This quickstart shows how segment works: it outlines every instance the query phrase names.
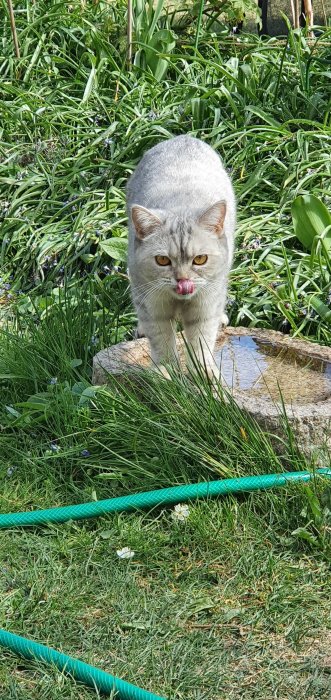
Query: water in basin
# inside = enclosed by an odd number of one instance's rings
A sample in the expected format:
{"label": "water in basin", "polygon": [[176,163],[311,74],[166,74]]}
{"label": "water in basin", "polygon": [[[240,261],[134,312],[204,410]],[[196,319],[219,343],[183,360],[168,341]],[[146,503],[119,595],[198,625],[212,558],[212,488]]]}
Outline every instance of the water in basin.
{"label": "water in basin", "polygon": [[285,403],[313,403],[327,399],[331,396],[331,362],[325,362],[291,349],[283,347],[272,342],[258,339],[251,335],[229,336],[224,345],[219,348],[215,354],[220,365],[223,381],[229,388],[238,391],[246,391],[252,396],[264,397],[269,400],[280,401],[280,393]]}

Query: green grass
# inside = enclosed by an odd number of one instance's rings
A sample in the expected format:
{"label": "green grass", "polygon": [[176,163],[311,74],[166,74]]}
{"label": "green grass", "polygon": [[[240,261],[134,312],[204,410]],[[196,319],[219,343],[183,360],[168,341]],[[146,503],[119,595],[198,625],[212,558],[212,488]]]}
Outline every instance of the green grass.
{"label": "green grass", "polygon": [[[287,698],[329,698],[330,685],[328,648],[331,634],[329,609],[330,565],[330,487],[325,483],[273,492],[195,503],[186,522],[174,521],[170,509],[105,517],[95,520],[27,530],[2,531],[0,541],[0,625],[54,647],[169,698],[274,698],[276,692]],[[109,389],[90,390],[90,357],[84,358],[90,332],[88,324],[81,321],[88,312],[86,298],[71,316],[69,306],[57,306],[37,325],[14,333],[3,330],[0,336],[2,389],[0,448],[1,512],[25,510],[99,499],[128,492],[201,479],[277,471],[290,464],[292,469],[305,468],[305,462],[296,449],[280,443],[277,455],[269,439],[235,404],[218,401],[202,379],[175,377],[169,382],[149,373],[136,385],[114,383]],[[0,683],[5,700],[40,697],[44,700],[90,698],[95,694],[52,670],[1,651]],[[115,552],[126,545],[136,553],[131,561],[120,560]],[[56,374],[57,384],[48,382]]]}
{"label": "green grass", "polygon": [[[15,61],[5,0],[0,6],[3,41],[0,46],[0,312],[0,513],[81,502],[179,483],[309,467],[295,444],[263,433],[232,401],[218,401],[203,378],[176,376],[169,382],[147,372],[138,384],[112,384],[107,390],[91,388],[91,362],[96,351],[130,336],[136,320],[131,306],[124,255],[107,256],[105,240],[126,240],[125,182],[145,150],[160,140],[183,132],[197,135],[216,147],[233,176],[239,214],[236,256],[230,284],[228,310],[232,323],[276,328],[330,345],[330,261],[303,249],[294,232],[290,207],[297,194],[313,193],[329,206],[331,181],[330,60],[330,28],[310,43],[304,33],[289,33],[288,43],[242,36],[239,45],[221,33],[210,34],[203,23],[197,52],[195,48],[196,25],[173,26],[179,37],[162,82],[149,73],[125,66],[125,3],[37,2],[14,3],[22,58]],[[195,700],[330,700],[330,486],[313,482],[308,486],[194,504],[186,522],[176,522],[168,510],[107,517],[84,523],[0,532],[0,625],[64,651],[169,698]],[[0,687],[3,700],[83,700],[97,695],[53,670],[0,651]],[[132,561],[119,560],[115,551],[127,545],[136,552]]]}
{"label": "green grass", "polygon": [[[270,700],[274,697],[328,699],[330,690],[330,661],[329,568],[322,556],[298,549],[291,532],[305,497],[297,491],[277,497],[255,495],[238,503],[233,499],[216,503],[202,503],[191,507],[189,519],[184,523],[175,523],[168,512],[103,518],[95,522],[44,528],[36,532],[3,532],[0,545],[2,593],[0,607],[1,624],[24,635],[33,637],[148,689],[172,698],[263,698]],[[0,682],[4,699],[76,699],[96,697],[94,693],[63,677],[55,671],[30,662],[22,662],[1,650]],[[31,500],[40,500],[41,489],[52,502],[68,500],[68,486],[54,473],[48,476],[46,486],[41,473],[37,475],[28,467]],[[27,507],[26,503],[12,497],[24,478],[24,471],[11,479],[1,497],[1,504]],[[136,554],[130,562],[117,559],[116,550],[128,545]]]}

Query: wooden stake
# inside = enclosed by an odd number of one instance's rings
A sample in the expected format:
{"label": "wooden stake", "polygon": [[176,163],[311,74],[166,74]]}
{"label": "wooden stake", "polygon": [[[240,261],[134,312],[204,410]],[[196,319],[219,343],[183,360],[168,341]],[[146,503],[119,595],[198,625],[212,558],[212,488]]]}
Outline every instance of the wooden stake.
{"label": "wooden stake", "polygon": [[292,21],[294,27],[295,21],[295,13],[293,1],[294,0],[290,0],[292,15]]}
{"label": "wooden stake", "polygon": [[294,0],[294,29],[298,29],[300,25],[300,19],[299,21],[300,15],[299,0]]}
{"label": "wooden stake", "polygon": [[128,61],[131,65],[132,61],[132,35],[133,19],[133,15],[132,0],[128,0],[127,15],[127,51]]}
{"label": "wooden stake", "polygon": [[323,13],[324,20],[324,24],[326,27],[327,23],[327,17],[326,10],[324,2],[324,0],[321,0],[321,5]]}
{"label": "wooden stake", "polygon": [[12,0],[7,0],[8,10],[9,8],[10,20],[11,28],[14,44],[16,57],[20,59],[20,52],[17,34],[15,20],[13,7],[12,2]]}
{"label": "wooden stake", "polygon": [[312,28],[313,22],[313,13],[312,0],[304,0],[305,13],[306,21],[308,29]]}

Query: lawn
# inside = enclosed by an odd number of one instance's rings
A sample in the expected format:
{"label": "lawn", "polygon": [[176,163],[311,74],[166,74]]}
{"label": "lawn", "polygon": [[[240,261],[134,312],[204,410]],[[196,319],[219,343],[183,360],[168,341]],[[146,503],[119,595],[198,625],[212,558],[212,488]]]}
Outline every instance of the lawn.
{"label": "lawn", "polygon": [[[219,401],[203,378],[176,376],[169,382],[147,371],[138,385],[91,387],[92,356],[102,348],[132,336],[136,320],[130,299],[126,266],[125,183],[145,149],[180,132],[196,135],[217,148],[232,176],[238,202],[237,244],[227,307],[232,325],[271,328],[331,345],[331,246],[312,215],[309,239],[302,240],[293,202],[306,196],[319,211],[330,209],[331,175],[331,30],[322,27],[311,40],[304,31],[290,32],[286,41],[242,35],[234,40],[223,25],[203,20],[198,38],[195,21],[162,14],[156,26],[164,31],[163,57],[140,48],[135,69],[126,64],[124,3],[38,2],[17,2],[15,15],[22,57],[15,60],[5,2],[1,5],[0,92],[0,513],[76,503],[187,482],[311,467],[291,440],[277,444],[231,401]],[[330,575],[331,491],[326,481],[319,480],[306,486],[190,504],[188,516],[179,521],[173,508],[103,517],[96,520],[0,532],[0,626],[54,647],[166,698],[177,700],[329,700],[331,691],[331,656]],[[0,650],[0,686],[2,700],[85,700],[99,695],[53,669]],[[116,553],[127,546],[135,555],[123,560]],[[144,43],[143,27],[137,23],[134,30]]]}

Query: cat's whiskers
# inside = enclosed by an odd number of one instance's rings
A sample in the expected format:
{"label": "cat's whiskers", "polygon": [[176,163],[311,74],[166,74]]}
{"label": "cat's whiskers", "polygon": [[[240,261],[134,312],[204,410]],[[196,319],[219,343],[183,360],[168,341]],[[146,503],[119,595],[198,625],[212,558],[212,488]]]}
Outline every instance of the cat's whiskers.
{"label": "cat's whiskers", "polygon": [[202,279],[192,279],[193,283],[198,287],[203,287],[207,286],[206,280]]}
{"label": "cat's whiskers", "polygon": [[206,293],[201,295],[202,306],[204,307],[213,303],[220,295],[220,286],[218,281],[216,281],[205,285],[203,290]]}
{"label": "cat's whiskers", "polygon": [[155,280],[152,280],[143,284],[137,285],[136,289],[140,290],[144,291],[142,290],[148,289],[155,286],[156,287],[160,285],[162,281],[159,278]]}
{"label": "cat's whiskers", "polygon": [[154,286],[151,288],[146,290],[140,294],[135,297],[137,302],[140,304],[144,303],[148,297],[149,297],[153,294],[154,294],[158,295],[162,289],[162,287],[158,286]]}
{"label": "cat's whiskers", "polygon": [[153,294],[159,294],[162,290],[164,288],[164,284],[159,280],[155,281],[157,282],[149,283],[149,288],[143,290],[140,294],[136,295],[137,296],[135,298],[139,305],[145,303],[148,298]]}

